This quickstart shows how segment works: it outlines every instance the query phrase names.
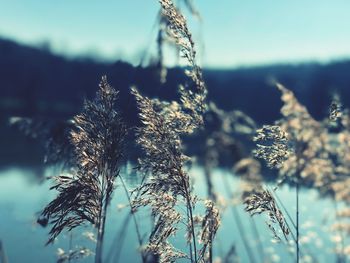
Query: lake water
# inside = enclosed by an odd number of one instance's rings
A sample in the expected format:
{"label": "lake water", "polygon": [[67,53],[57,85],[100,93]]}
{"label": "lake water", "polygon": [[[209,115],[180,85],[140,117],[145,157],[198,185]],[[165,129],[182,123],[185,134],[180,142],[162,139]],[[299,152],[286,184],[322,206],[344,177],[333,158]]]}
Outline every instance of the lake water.
{"label": "lake water", "polygon": [[[9,263],[18,262],[57,262],[56,254],[58,247],[68,251],[70,242],[72,246],[81,245],[94,249],[94,243],[86,238],[83,233],[87,231],[92,231],[90,227],[80,228],[71,234],[62,234],[53,245],[45,246],[48,236],[48,228],[43,228],[35,223],[39,212],[55,195],[54,191],[49,191],[50,182],[37,183],[33,170],[13,168],[0,171],[0,238],[3,242]],[[330,232],[330,225],[335,221],[334,210],[334,205],[330,199],[320,199],[316,191],[304,189],[300,194],[301,209],[300,217],[301,225],[301,240],[303,253],[311,255],[311,257],[305,257],[305,262],[335,262],[333,251],[335,246],[330,239],[337,234]],[[234,243],[241,262],[250,262],[243,245],[241,233],[233,216],[232,208],[228,207],[222,214],[222,222],[215,243],[214,252],[215,256],[224,255]],[[126,202],[125,193],[121,187],[117,187],[109,211],[106,229],[105,252],[105,258],[115,259],[116,248],[122,246],[116,237],[128,212],[128,208],[120,209]],[[265,223],[266,218],[262,216],[256,216],[254,221],[264,248],[265,262],[294,262],[293,245],[288,249],[285,244],[273,242],[271,233]],[[137,252],[137,238],[131,219],[124,234],[124,240],[118,262],[140,262],[140,258]],[[236,209],[243,226],[243,232],[253,252],[256,262],[264,262],[257,252],[259,246],[250,216],[245,212],[242,205],[237,205]],[[236,191],[239,187],[239,180],[227,171],[221,170],[215,170],[213,176],[216,189],[221,194],[227,197],[225,190],[223,176],[227,179],[232,190]],[[294,217],[295,213],[295,190],[285,186],[278,189],[278,195],[288,209],[289,213]],[[190,172],[195,182],[195,191],[200,197],[205,198],[206,188],[203,178],[203,170],[199,167],[192,167]],[[146,211],[141,211],[137,216],[142,233],[147,232],[151,223]],[[183,247],[184,239],[183,234],[181,232],[172,240],[178,247],[188,251]],[[51,168],[45,170],[45,175],[53,175],[58,172]],[[93,262],[93,256],[80,261],[83,262]],[[131,189],[134,180],[128,178],[128,184]]]}

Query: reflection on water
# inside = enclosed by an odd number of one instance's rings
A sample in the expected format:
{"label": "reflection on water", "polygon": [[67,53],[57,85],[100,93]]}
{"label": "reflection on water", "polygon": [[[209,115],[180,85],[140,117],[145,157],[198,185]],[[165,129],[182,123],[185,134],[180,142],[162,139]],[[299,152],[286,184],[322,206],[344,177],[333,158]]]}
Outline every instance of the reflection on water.
{"label": "reflection on water", "polygon": [[[93,249],[95,245],[82,234],[87,231],[92,231],[89,227],[81,228],[72,235],[61,235],[54,245],[46,246],[48,228],[43,228],[36,224],[37,213],[53,198],[55,192],[49,191],[50,184],[46,182],[40,184],[33,179],[33,170],[12,168],[0,172],[0,238],[4,243],[5,249],[10,262],[55,262],[57,249],[62,248],[68,251],[70,242],[74,245],[82,245]],[[333,262],[335,256],[331,254],[334,247],[330,239],[329,225],[334,221],[334,209],[331,200],[319,199],[316,190],[304,190],[301,194],[301,241],[303,251],[316,256],[319,262]],[[126,198],[122,188],[117,186],[109,212],[106,231],[105,255],[112,259],[115,255],[116,247],[121,246],[120,241],[116,236],[128,212],[127,208],[120,209],[121,205],[126,204]],[[215,255],[221,256],[227,252],[233,243],[235,245],[242,263],[249,261],[243,245],[241,236],[229,207],[224,212],[221,226],[218,233],[216,246],[214,248]],[[264,251],[270,261],[293,262],[293,246],[288,250],[285,245],[271,242],[271,234],[268,230],[263,217],[255,217],[255,221],[264,247]],[[139,262],[140,258],[137,252],[137,238],[132,224],[130,221],[125,232],[125,239],[120,256],[120,262]],[[244,226],[244,234],[255,252],[257,248],[257,241],[251,223],[250,217],[243,211],[243,206],[236,206]],[[225,196],[222,177],[228,176],[233,190],[239,190],[239,179],[233,178],[231,174],[223,170],[216,170],[213,176],[216,189],[219,189],[219,193]],[[294,202],[294,191],[288,187],[283,187],[277,191],[280,199],[284,200],[284,204],[288,209],[289,213],[294,216],[295,207]],[[195,191],[200,197],[205,198],[206,188],[203,178],[203,169],[194,166],[191,170],[195,182]],[[149,228],[151,221],[142,215],[148,211],[142,211],[137,215],[141,230],[144,234]],[[180,249],[184,239],[181,233],[173,241]],[[51,175],[55,173],[55,169],[50,168],[44,172]],[[92,257],[81,262],[93,262]],[[130,172],[130,168],[125,171]]]}

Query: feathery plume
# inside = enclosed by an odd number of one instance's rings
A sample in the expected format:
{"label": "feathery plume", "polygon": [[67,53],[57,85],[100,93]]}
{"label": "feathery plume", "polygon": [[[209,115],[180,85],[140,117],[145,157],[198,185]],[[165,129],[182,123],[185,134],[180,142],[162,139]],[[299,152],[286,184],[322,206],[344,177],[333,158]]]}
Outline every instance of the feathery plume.
{"label": "feathery plume", "polygon": [[203,123],[203,114],[206,110],[206,102],[207,89],[202,74],[202,70],[198,65],[196,59],[196,53],[192,36],[187,26],[186,18],[180,13],[171,0],[159,0],[162,8],[162,13],[165,19],[168,21],[166,30],[168,35],[176,44],[179,47],[181,56],[187,61],[189,68],[185,73],[189,78],[190,81],[186,82],[184,86],[180,86],[181,101],[183,109],[191,115],[191,125],[195,127],[201,126]]}
{"label": "feathery plume", "polygon": [[279,126],[274,126],[266,125],[257,130],[257,134],[253,140],[257,142],[257,148],[254,152],[254,155],[259,158],[263,159],[267,162],[267,166],[271,168],[277,168],[281,167],[283,163],[287,158],[289,154],[288,140],[287,133],[282,130]]}
{"label": "feathery plume", "polygon": [[[183,169],[185,161],[189,159],[181,152],[181,140],[175,123],[171,119],[167,118],[168,114],[164,114],[164,111],[157,111],[153,101],[143,96],[133,87],[132,92],[135,96],[140,112],[140,116],[143,126],[137,130],[138,136],[137,142],[143,148],[145,155],[140,161],[140,169],[145,173],[149,173],[150,175],[147,181],[141,186],[141,198],[134,201],[134,207],[150,205],[152,209],[152,213],[155,218],[155,225],[146,250],[160,257],[160,262],[172,262],[177,258],[185,255],[178,251],[168,242],[168,238],[176,233],[177,228],[175,226],[183,219],[181,214],[175,210],[178,203],[178,197],[182,197],[185,202],[188,209],[188,213],[192,213],[195,202],[195,197],[191,195],[191,191],[188,174]],[[194,219],[192,215],[188,214],[189,219]],[[192,225],[192,221],[189,220]]]}
{"label": "feathery plume", "polygon": [[269,222],[266,222],[268,226],[277,240],[281,240],[277,232],[275,225],[277,225],[281,231],[286,241],[288,241],[287,235],[289,235],[290,231],[287,225],[284,217],[282,213],[278,207],[271,193],[267,190],[263,190],[263,191],[255,193],[246,198],[245,202],[246,206],[245,210],[253,216],[256,214],[267,213],[269,218]]}
{"label": "feathery plume", "polygon": [[113,89],[107,82],[106,77],[102,77],[100,88],[94,101],[85,101],[84,108],[82,113],[74,117],[74,122],[75,128],[71,133],[71,139],[75,152],[77,164],[77,168],[75,173],[71,175],[60,175],[55,178],[55,185],[50,188],[58,191],[58,196],[51,202],[46,207],[42,212],[42,216],[49,219],[52,226],[48,243],[52,243],[57,236],[65,229],[70,230],[85,223],[90,223],[97,228],[96,262],[102,262],[102,247],[107,207],[110,201],[112,193],[114,189],[114,181],[119,173],[119,167],[123,152],[123,143],[126,132],[125,127],[115,107],[118,92]]}

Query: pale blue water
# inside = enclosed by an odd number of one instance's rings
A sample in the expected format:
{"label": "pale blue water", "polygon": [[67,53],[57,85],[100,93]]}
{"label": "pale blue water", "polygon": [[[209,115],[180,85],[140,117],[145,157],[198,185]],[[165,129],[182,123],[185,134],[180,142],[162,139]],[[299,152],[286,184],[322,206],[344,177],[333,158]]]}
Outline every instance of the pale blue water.
{"label": "pale blue water", "polygon": [[[69,235],[61,235],[54,245],[44,246],[47,239],[48,228],[43,228],[35,223],[37,214],[54,196],[54,191],[48,191],[50,182],[40,184],[30,179],[34,177],[30,170],[11,168],[0,172],[0,239],[3,240],[9,262],[55,262],[57,248],[69,249]],[[317,192],[313,190],[303,190],[300,197],[301,203],[301,239],[303,251],[310,251],[313,256],[317,257],[317,262],[334,262],[336,257],[332,253],[334,245],[331,241],[331,236],[336,234],[329,231],[330,225],[334,220],[334,207],[331,200],[318,198]],[[234,242],[242,263],[249,261],[230,207],[223,210],[222,221],[214,248],[214,252],[216,256],[225,254]],[[125,193],[121,187],[117,187],[109,212],[106,231],[105,257],[117,246],[113,241],[120,228],[122,222],[128,212],[127,208],[121,209],[117,207],[126,203]],[[272,237],[264,221],[265,217],[259,216],[254,219],[264,245],[264,251],[266,258],[265,262],[294,262],[293,254],[287,251],[286,245],[272,242]],[[125,241],[120,256],[119,262],[140,262],[140,258],[137,252],[137,241],[133,223],[129,222],[128,228],[125,233]],[[248,214],[243,211],[243,206],[237,205],[237,209],[244,226],[244,232],[254,253],[256,262],[263,262],[257,252],[257,241],[251,227],[251,220]],[[213,175],[215,185],[221,195],[226,196],[222,177],[226,175],[234,191],[239,189],[239,179],[233,177],[228,171],[216,170]],[[290,213],[293,217],[295,212],[294,197],[294,190],[286,186],[278,189],[278,194],[288,208]],[[190,170],[195,182],[195,191],[200,197],[205,198],[206,188],[202,177],[203,171],[200,167],[195,167]],[[87,227],[74,232],[72,239],[73,246],[80,244],[94,249],[94,243],[81,234],[92,229]],[[142,211],[137,216],[142,233],[146,233],[150,226],[150,220],[147,216],[147,211]],[[175,244],[187,251],[183,246],[184,240],[181,230],[174,240]],[[51,175],[55,173],[55,169],[48,169],[45,173]],[[92,256],[80,262],[93,262]]]}

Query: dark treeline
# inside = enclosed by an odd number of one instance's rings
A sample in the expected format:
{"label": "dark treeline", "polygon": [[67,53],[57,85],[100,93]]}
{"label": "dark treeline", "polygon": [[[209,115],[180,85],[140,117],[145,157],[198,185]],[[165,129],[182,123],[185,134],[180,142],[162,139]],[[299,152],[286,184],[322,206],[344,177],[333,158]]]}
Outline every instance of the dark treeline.
{"label": "dark treeline", "polygon": [[[120,91],[120,108],[127,123],[131,126],[135,124],[136,116],[136,104],[130,93],[130,86],[136,86],[144,94],[151,97],[158,96],[163,99],[171,100],[178,96],[177,89],[178,84],[183,82],[184,77],[182,69],[176,68],[168,70],[167,81],[164,85],[159,82],[159,73],[156,67],[135,67],[125,62],[105,63],[97,62],[88,58],[70,59],[52,54],[49,50],[24,46],[8,40],[0,39],[0,117],[2,144],[0,153],[1,165],[8,165],[12,162],[21,163],[40,163],[42,156],[36,142],[24,137],[17,131],[7,125],[8,118],[12,116],[22,116],[54,120],[64,120],[70,118],[81,110],[84,98],[93,99],[99,81],[102,75],[107,75],[109,83]],[[237,109],[242,111],[249,115],[258,123],[270,123],[279,117],[280,102],[279,93],[271,83],[272,78],[277,80],[295,92],[298,99],[308,108],[315,118],[321,118],[326,116],[331,99],[332,92],[339,92],[345,105],[350,106],[350,60],[322,65],[318,64],[280,65],[265,66],[235,69],[210,69],[204,70],[204,77],[208,86],[210,101],[214,101],[221,108],[226,110]],[[25,152],[22,157],[23,147],[33,149],[32,155],[28,156]],[[14,137],[17,143],[13,143]],[[39,153],[35,154],[35,148]]]}
{"label": "dark treeline", "polygon": [[[110,83],[119,90],[123,99],[120,101],[122,110],[132,119],[134,112],[134,105],[130,105],[130,86],[135,85],[143,92],[149,96],[159,96],[166,99],[173,99],[177,94],[177,86],[183,78],[181,69],[172,69],[168,70],[167,82],[162,86],[159,82],[159,77],[155,68],[134,67],[126,62],[103,63],[83,58],[72,60],[52,54],[48,50],[24,46],[8,40],[0,39],[0,111],[7,116],[19,115],[29,116],[70,117],[80,110],[84,98],[92,98],[101,75],[107,75]],[[343,99],[346,106],[350,104],[350,60],[346,60],[323,65],[314,63],[294,65],[276,65],[223,70],[217,69],[208,69],[203,71],[209,90],[209,100],[215,101],[223,109],[238,109],[244,111],[259,123],[270,122],[277,118],[280,106],[279,95],[275,88],[270,83],[270,79],[276,79],[292,90],[316,118],[322,117],[327,110],[332,92],[337,90]]]}

